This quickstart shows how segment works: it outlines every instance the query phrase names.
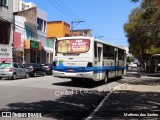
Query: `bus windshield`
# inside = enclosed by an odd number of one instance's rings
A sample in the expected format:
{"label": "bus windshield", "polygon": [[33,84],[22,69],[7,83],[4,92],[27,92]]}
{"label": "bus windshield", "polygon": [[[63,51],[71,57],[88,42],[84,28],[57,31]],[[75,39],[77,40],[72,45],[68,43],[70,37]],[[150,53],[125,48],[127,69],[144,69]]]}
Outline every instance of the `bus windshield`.
{"label": "bus windshield", "polygon": [[89,51],[90,45],[90,40],[88,39],[73,39],[69,40],[59,40],[57,43],[57,48],[58,46],[57,52],[60,53],[84,53]]}

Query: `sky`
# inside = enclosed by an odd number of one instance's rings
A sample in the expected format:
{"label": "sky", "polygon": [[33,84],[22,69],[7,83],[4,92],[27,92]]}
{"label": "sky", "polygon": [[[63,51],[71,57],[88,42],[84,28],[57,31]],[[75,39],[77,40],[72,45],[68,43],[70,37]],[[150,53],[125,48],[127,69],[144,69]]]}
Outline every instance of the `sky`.
{"label": "sky", "polygon": [[117,45],[120,46],[128,46],[127,38],[125,36],[124,29],[123,31],[123,26],[128,20],[128,16],[134,8],[138,7],[140,6],[140,2],[134,3],[129,0],[23,0],[26,2],[31,2],[35,3],[38,7],[46,12],[48,21],[57,21],[62,20],[68,23],[69,24],[71,24],[71,21],[85,21],[78,24],[74,24],[75,27],[73,28],[74,30],[79,29],[92,29],[92,33],[93,37],[96,37],[105,41],[111,44]]}

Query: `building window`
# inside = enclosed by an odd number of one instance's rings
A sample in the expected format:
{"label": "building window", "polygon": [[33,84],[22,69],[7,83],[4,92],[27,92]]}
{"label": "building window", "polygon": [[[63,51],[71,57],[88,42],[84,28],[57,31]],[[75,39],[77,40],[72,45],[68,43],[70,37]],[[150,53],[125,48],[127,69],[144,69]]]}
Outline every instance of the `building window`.
{"label": "building window", "polygon": [[22,10],[25,10],[25,6],[26,8],[25,4],[22,4]]}
{"label": "building window", "polygon": [[46,32],[46,21],[44,21],[44,31],[42,32]]}
{"label": "building window", "polygon": [[6,6],[7,6],[7,4],[8,0],[0,0],[0,4]]}
{"label": "building window", "polygon": [[37,18],[38,29],[37,27],[37,29],[41,31],[43,30],[43,20],[39,18]]}

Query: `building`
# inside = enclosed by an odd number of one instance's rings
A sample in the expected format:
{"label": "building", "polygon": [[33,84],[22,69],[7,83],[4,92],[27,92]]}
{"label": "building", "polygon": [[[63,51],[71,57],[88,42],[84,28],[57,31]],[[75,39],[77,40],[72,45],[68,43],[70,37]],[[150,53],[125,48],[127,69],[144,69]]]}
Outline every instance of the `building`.
{"label": "building", "polygon": [[47,61],[52,60],[53,62],[54,53],[56,51],[53,51],[53,55],[48,52],[52,50],[49,50],[54,48],[55,39],[59,37],[65,37],[70,36],[70,25],[67,23],[63,21],[49,21],[51,22],[47,22],[47,48],[44,48],[47,50],[48,48],[47,57]]}
{"label": "building", "polygon": [[48,38],[61,37],[65,37],[70,36],[70,25],[67,23],[63,21],[49,21],[51,22],[47,22],[47,36]]}
{"label": "building", "polygon": [[[15,22],[18,27],[16,25],[15,29],[15,32],[17,32],[21,33],[22,38],[21,39],[21,47],[22,45],[24,49],[24,53],[20,55],[24,56],[23,62],[26,63],[51,63],[53,59],[53,58],[50,58],[48,61],[48,56],[52,56],[51,57],[53,56],[53,48],[51,49],[50,50],[47,46],[47,13],[37,7],[36,4],[35,4],[31,2],[27,3],[22,0],[14,0],[13,5],[14,6],[13,9],[15,17]],[[19,27],[20,26],[22,27]],[[20,29],[22,30],[19,30]],[[49,55],[48,54],[49,52]]]}
{"label": "building", "polygon": [[72,30],[71,32],[71,36],[84,36],[91,37],[92,36],[92,32],[91,29],[81,29],[79,30]]}
{"label": "building", "polygon": [[11,62],[12,60],[12,52],[13,36],[13,26],[12,22],[13,18],[13,9],[12,4],[13,6],[12,0],[0,0],[0,62],[5,61]]}

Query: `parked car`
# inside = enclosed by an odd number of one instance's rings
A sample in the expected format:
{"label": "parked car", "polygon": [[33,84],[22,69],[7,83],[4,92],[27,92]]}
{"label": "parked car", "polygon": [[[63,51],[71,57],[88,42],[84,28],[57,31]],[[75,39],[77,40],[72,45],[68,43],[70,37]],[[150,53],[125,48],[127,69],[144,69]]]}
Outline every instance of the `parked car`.
{"label": "parked car", "polygon": [[47,74],[52,75],[52,64],[42,64],[42,66],[46,71]]}
{"label": "parked car", "polygon": [[29,71],[25,68],[24,68],[22,64],[13,62],[9,63],[0,63],[0,78],[11,78],[15,80],[17,78],[22,78],[23,77],[28,78],[29,76]]}
{"label": "parked car", "polygon": [[46,74],[46,72],[44,68],[40,65],[36,63],[29,63],[27,64],[23,64],[24,67],[29,70],[29,75],[35,77],[38,75],[40,75],[45,76]]}
{"label": "parked car", "polygon": [[132,62],[129,64],[129,67],[133,68],[137,68],[137,64]]}

